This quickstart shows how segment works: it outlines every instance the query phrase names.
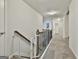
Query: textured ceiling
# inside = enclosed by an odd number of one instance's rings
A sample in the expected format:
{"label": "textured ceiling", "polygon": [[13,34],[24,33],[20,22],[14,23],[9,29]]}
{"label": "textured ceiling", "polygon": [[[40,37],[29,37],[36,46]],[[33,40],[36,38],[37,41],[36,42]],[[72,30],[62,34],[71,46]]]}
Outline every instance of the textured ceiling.
{"label": "textured ceiling", "polygon": [[43,15],[46,15],[47,12],[55,11],[61,13],[59,14],[64,14],[67,10],[68,12],[69,3],[70,5],[71,0],[22,0],[29,5],[37,11]]}

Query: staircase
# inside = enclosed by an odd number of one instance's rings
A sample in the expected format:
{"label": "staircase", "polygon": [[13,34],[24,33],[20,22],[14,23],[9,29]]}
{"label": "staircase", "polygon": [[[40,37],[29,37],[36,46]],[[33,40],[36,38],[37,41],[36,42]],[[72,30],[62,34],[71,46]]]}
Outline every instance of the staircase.
{"label": "staircase", "polygon": [[[14,31],[14,34],[15,34],[14,38],[13,38],[13,53],[9,56],[9,59],[40,59],[41,56],[41,57],[47,46],[49,44],[49,41],[51,39],[49,34],[50,32],[49,30],[46,30],[46,31],[40,33],[41,33],[35,36],[36,38],[33,40],[33,42],[27,39],[27,38],[21,34],[20,32],[17,31]],[[18,37],[19,37],[19,40]],[[19,41],[20,40],[20,41]]]}
{"label": "staircase", "polygon": [[14,31],[13,42],[12,44],[13,46],[12,50],[13,48],[12,53],[9,57],[9,59],[30,59],[31,47],[31,41],[29,40],[23,35],[19,32],[18,31]]}

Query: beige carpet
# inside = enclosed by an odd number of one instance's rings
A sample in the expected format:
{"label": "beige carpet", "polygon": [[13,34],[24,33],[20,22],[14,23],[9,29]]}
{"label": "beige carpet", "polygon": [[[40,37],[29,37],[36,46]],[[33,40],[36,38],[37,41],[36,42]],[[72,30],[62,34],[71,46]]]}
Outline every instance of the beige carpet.
{"label": "beige carpet", "polygon": [[75,55],[73,53],[69,47],[68,40],[66,42],[66,39],[63,39],[62,36],[56,35],[55,34],[54,38],[53,38],[51,43],[46,53],[43,58],[44,59],[76,59]]}

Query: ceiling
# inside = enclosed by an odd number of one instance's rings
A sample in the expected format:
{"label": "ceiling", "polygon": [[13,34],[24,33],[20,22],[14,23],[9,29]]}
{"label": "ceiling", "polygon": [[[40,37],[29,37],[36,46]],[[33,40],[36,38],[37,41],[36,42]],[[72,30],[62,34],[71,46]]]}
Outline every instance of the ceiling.
{"label": "ceiling", "polygon": [[72,0],[22,0],[29,5],[41,14],[44,15],[50,15],[47,13],[52,12],[50,13],[54,12],[55,14],[55,12],[59,14],[63,14],[67,12],[69,7],[69,5],[71,1]]}

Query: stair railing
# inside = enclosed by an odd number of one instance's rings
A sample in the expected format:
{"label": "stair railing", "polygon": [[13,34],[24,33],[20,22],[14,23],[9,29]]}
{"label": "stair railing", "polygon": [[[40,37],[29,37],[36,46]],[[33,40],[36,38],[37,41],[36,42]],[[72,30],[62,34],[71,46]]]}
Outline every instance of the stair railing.
{"label": "stair railing", "polygon": [[[49,42],[52,37],[51,38],[50,31],[48,30],[41,32],[39,34],[35,34],[35,36],[31,38],[31,40],[27,39],[23,34],[20,33],[19,31],[14,31],[13,42],[12,44],[13,44],[13,53],[15,53],[14,55],[19,55],[20,57],[22,57],[22,58],[27,58],[27,59],[39,59],[42,55],[48,44],[49,44]],[[30,50],[30,53],[27,52],[26,54],[29,54],[29,56],[28,55],[23,55],[21,50],[24,50],[22,48],[26,49],[27,50],[27,49]],[[16,37],[19,37],[20,40],[18,40],[18,41],[16,40],[17,38]],[[16,50],[19,52],[18,54],[15,53],[16,52]],[[25,47],[27,46],[27,48],[24,48]],[[23,45],[23,43],[26,43]],[[14,47],[14,45],[16,46]],[[24,46],[24,47],[21,46]],[[16,42],[14,43],[14,42]],[[14,49],[15,48],[15,50]],[[22,45],[21,45],[22,44]],[[18,47],[17,47],[18,46]],[[16,48],[17,48],[17,49]],[[29,49],[28,48],[29,48]],[[18,50],[17,50],[18,49]]]}
{"label": "stair railing", "polygon": [[36,37],[35,40],[35,52],[34,50],[35,54],[34,57],[35,59],[39,59],[41,57],[45,50],[50,41],[52,37],[52,32],[50,30],[46,30],[42,32],[38,32],[40,33],[35,35],[37,36],[34,37]]}
{"label": "stair railing", "polygon": [[[12,41],[12,51],[13,57],[17,55],[23,58],[31,59],[31,49],[33,48],[30,46],[35,44],[31,43],[33,42],[28,39],[22,34],[18,31],[14,31],[14,35]],[[27,50],[29,51],[26,51]],[[26,53],[26,54],[25,55],[25,53]]]}

